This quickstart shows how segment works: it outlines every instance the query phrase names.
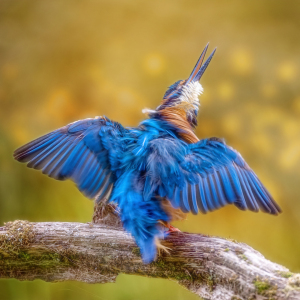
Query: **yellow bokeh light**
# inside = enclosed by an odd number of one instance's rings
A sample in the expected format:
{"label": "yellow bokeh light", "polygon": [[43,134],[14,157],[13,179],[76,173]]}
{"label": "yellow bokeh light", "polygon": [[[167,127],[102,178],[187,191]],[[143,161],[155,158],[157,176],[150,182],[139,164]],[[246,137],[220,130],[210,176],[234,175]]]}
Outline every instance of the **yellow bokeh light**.
{"label": "yellow bokeh light", "polygon": [[3,77],[6,79],[11,80],[16,78],[18,74],[19,71],[17,65],[16,65],[12,63],[6,63],[2,68],[1,72]]}
{"label": "yellow bokeh light", "polygon": [[53,91],[48,99],[48,103],[47,101],[48,107],[49,109],[58,110],[59,110],[65,107],[70,101],[70,96],[69,92],[65,89],[61,88],[58,89]]}
{"label": "yellow bokeh light", "polygon": [[52,118],[58,122],[56,123],[60,123],[68,121],[77,115],[76,110],[75,104],[72,101],[70,92],[67,89],[63,88],[57,88],[51,92],[46,103],[45,102],[44,110],[45,110],[43,115]]}
{"label": "yellow bokeh light", "polygon": [[252,142],[253,147],[256,149],[257,153],[259,153],[266,156],[271,154],[273,150],[273,146],[271,141],[264,133],[260,133],[256,132],[251,140]]}
{"label": "yellow bokeh light", "polygon": [[295,144],[294,141],[284,149],[280,156],[278,161],[280,166],[285,169],[289,170],[290,169],[295,168],[297,163],[300,163],[300,142],[296,143]]}
{"label": "yellow bokeh light", "polygon": [[[160,103],[167,86],[178,80],[187,78],[206,43],[210,41],[206,59],[216,46],[217,51],[201,80],[205,92],[199,97],[201,105],[196,131],[198,138],[224,137],[227,143],[241,153],[277,202],[282,203],[283,214],[278,218],[238,211],[233,205],[205,215],[189,217],[190,221],[177,223],[186,231],[232,238],[246,243],[295,272],[299,272],[300,190],[300,127],[300,64],[298,58],[300,51],[299,26],[298,2],[271,1],[227,2],[177,1],[147,2],[125,1],[28,1],[3,1],[0,23],[1,41],[0,78],[0,97],[1,175],[0,190],[2,223],[17,218],[39,221],[48,220],[85,221],[90,219],[93,205],[83,198],[71,182],[58,182],[13,161],[12,154],[14,149],[46,133],[76,120],[103,115],[126,126],[134,126],[147,117],[141,112],[144,107],[155,109]],[[40,299],[61,290],[56,300],[89,298],[85,294],[96,294],[106,299],[127,297],[130,293],[131,298],[153,300],[164,296],[189,300],[196,296],[185,294],[163,282],[143,281],[141,288],[135,289],[137,277],[124,280],[117,286],[84,286],[84,291],[74,292],[74,288],[61,283],[58,288],[46,283],[34,282],[35,287],[29,287],[31,283],[5,282],[1,284],[1,298],[28,299],[37,294]],[[157,290],[156,294],[144,296],[149,290]],[[267,234],[262,228],[272,228]]]}
{"label": "yellow bokeh light", "polygon": [[292,140],[293,139],[298,139],[300,135],[300,132],[299,121],[294,119],[290,119],[286,118],[284,121],[283,125],[281,127],[282,131],[284,136]]}
{"label": "yellow bokeh light", "polygon": [[164,57],[160,54],[156,53],[151,53],[147,55],[144,60],[144,68],[147,73],[151,75],[157,75],[163,72],[165,68],[165,61]]}
{"label": "yellow bokeh light", "polygon": [[221,122],[222,126],[226,133],[231,134],[236,134],[240,131],[241,125],[241,121],[239,117],[236,113],[231,113],[233,114],[228,114],[223,117]]}
{"label": "yellow bokeh light", "polygon": [[272,98],[276,95],[277,91],[275,86],[269,83],[265,83],[267,84],[263,84],[261,88],[262,95],[267,98]]}
{"label": "yellow bokeh light", "polygon": [[87,73],[89,77],[93,80],[97,82],[101,82],[105,77],[102,70],[97,63],[93,65],[89,66]]}
{"label": "yellow bokeh light", "polygon": [[300,97],[297,97],[293,102],[292,107],[295,112],[299,114],[300,114]]}
{"label": "yellow bokeh light", "polygon": [[282,126],[282,119],[283,121],[286,117],[286,115],[279,109],[277,107],[269,106],[262,112],[258,115],[260,115],[260,119],[264,122],[265,126],[270,126],[270,125],[277,128],[281,128]]}
{"label": "yellow bokeh light", "polygon": [[11,124],[10,129],[11,135],[17,145],[20,145],[26,143],[32,138],[31,133],[29,127],[23,125],[27,122],[28,115],[25,113],[21,111],[15,111],[10,117]]}
{"label": "yellow bokeh light", "polygon": [[252,54],[249,50],[240,48],[239,49],[235,49],[232,54],[231,60],[232,62],[232,66],[234,70],[235,71],[240,74],[247,74],[251,72],[253,68],[253,58]]}
{"label": "yellow bokeh light", "polygon": [[229,82],[223,82],[219,84],[217,88],[218,94],[222,100],[226,101],[231,101],[233,96],[234,96],[235,90],[234,85]]}
{"label": "yellow bokeh light", "polygon": [[293,80],[296,76],[297,70],[296,65],[291,62],[286,61],[286,62],[281,63],[278,67],[277,72],[278,78],[283,81],[289,81]]}
{"label": "yellow bokeh light", "polygon": [[27,129],[23,126],[16,126],[12,132],[13,132],[13,136],[16,143],[16,144],[20,145],[28,142],[28,139],[29,141],[31,137]]}
{"label": "yellow bokeh light", "polygon": [[250,99],[243,105],[242,109],[243,111],[242,113],[248,116],[250,116],[257,113],[258,110],[259,112],[259,105],[257,105],[256,100],[257,99]]}
{"label": "yellow bokeh light", "polygon": [[0,86],[0,102],[4,102],[6,98],[5,95],[4,88],[3,90]]}
{"label": "yellow bokeh light", "polygon": [[137,101],[133,91],[127,88],[122,88],[124,89],[120,89],[117,95],[119,101],[125,104],[125,105],[134,106],[134,102],[135,104]]}

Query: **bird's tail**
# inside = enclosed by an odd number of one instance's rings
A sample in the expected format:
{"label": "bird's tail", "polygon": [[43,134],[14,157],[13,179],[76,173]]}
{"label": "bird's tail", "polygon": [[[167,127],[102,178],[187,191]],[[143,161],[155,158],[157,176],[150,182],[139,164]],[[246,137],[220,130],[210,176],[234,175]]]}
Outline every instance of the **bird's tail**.
{"label": "bird's tail", "polygon": [[168,222],[170,219],[169,217],[163,208],[160,200],[154,197],[151,198],[145,202],[141,192],[131,187],[123,191],[123,193],[117,196],[112,198],[114,202],[117,202],[120,210],[120,216],[125,230],[131,233],[140,249],[144,263],[150,263],[156,258],[157,252],[156,242],[157,238],[162,238],[164,234],[164,231],[161,225],[160,221]]}

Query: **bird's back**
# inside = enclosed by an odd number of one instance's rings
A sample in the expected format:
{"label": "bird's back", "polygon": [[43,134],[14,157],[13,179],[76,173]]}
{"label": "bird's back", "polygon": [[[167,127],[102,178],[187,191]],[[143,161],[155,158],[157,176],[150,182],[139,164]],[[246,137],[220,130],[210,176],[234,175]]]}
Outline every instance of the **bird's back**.
{"label": "bird's back", "polygon": [[146,110],[149,117],[136,128],[124,128],[120,124],[105,117],[98,117],[75,122],[41,137],[15,150],[14,157],[21,162],[27,162],[28,166],[39,170],[51,177],[60,180],[71,179],[86,196],[97,201],[110,201],[116,203],[124,228],[132,234],[141,250],[143,260],[147,263],[154,260],[157,252],[156,240],[165,236],[164,224],[170,231],[172,227],[168,223],[177,218],[176,210],[180,209],[183,213],[192,212],[193,214],[210,212],[227,205],[232,204],[242,210],[262,211],[276,216],[281,210],[267,190],[239,153],[225,144],[223,140],[216,138],[199,140],[194,132],[197,122],[199,103],[198,97],[203,90],[199,80],[207,67],[215,51],[209,57],[203,64],[206,47],[188,79],[178,81],[167,90],[160,105],[154,110]]}

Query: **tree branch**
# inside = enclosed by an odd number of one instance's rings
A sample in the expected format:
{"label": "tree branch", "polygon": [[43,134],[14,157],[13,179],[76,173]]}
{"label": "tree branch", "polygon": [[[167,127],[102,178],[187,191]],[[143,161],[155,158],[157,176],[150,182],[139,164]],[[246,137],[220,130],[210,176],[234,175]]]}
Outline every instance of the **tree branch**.
{"label": "tree branch", "polygon": [[169,254],[164,253],[154,262],[148,265],[143,264],[137,247],[133,240],[128,234],[118,227],[102,224],[63,223],[55,222],[32,223],[25,221],[8,222],[4,227],[0,227],[0,278],[15,278],[21,280],[28,280],[41,279],[45,281],[58,281],[73,280],[91,283],[103,283],[115,281],[117,275],[121,273],[172,279],[205,299],[300,299],[300,275],[290,273],[286,268],[265,259],[261,254],[244,244],[224,239],[196,234],[182,233],[173,233],[162,243],[171,249]]}

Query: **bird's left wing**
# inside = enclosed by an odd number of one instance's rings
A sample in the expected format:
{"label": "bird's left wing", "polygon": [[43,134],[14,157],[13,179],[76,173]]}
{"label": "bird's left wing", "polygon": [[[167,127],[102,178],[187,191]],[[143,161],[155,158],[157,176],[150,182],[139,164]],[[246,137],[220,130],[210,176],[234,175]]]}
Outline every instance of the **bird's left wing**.
{"label": "bird's left wing", "polygon": [[225,144],[222,140],[215,138],[201,140],[197,143],[188,145],[176,139],[166,138],[159,138],[150,143],[148,152],[147,170],[145,178],[144,193],[144,198],[148,200],[150,193],[155,193],[162,197],[166,197],[175,208],[180,208],[184,212],[190,212],[197,214],[199,210],[203,213],[217,209],[228,204],[233,204],[243,210],[259,211],[259,209],[270,214],[278,214],[281,210],[272,197],[253,171],[247,164],[239,153]]}
{"label": "bird's left wing", "polygon": [[111,121],[105,117],[97,117],[94,119],[88,119],[77,121],[43,136],[21,147],[14,152],[14,158],[19,161],[27,164],[28,167],[40,170],[45,174],[58,180],[72,179],[83,194],[90,198],[101,199],[110,192],[115,180],[114,170],[118,167],[120,157],[124,147],[122,143],[122,138],[127,131],[119,123]]}

